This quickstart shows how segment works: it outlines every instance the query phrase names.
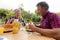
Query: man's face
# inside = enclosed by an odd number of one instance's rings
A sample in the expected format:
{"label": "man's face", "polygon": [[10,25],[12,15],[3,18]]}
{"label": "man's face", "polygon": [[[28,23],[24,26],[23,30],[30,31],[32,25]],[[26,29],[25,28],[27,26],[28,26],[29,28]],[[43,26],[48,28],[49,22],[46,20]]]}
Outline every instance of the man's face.
{"label": "man's face", "polygon": [[44,16],[46,11],[47,11],[45,7],[37,6],[37,13],[38,11],[39,15]]}

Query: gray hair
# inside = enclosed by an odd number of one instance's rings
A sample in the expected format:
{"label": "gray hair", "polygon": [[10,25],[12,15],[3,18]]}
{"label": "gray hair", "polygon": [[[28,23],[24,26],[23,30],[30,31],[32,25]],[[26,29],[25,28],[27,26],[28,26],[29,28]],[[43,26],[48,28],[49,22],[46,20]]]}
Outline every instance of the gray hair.
{"label": "gray hair", "polygon": [[21,10],[20,9],[16,9],[13,11],[18,12],[21,14]]}

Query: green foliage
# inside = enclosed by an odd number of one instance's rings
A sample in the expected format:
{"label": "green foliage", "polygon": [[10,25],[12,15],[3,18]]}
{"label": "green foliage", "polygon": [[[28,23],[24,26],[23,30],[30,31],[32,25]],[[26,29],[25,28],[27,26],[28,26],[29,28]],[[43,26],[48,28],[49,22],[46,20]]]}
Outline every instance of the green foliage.
{"label": "green foliage", "polygon": [[33,22],[39,22],[40,20],[40,16],[36,14],[33,14],[31,18]]}
{"label": "green foliage", "polygon": [[10,17],[11,15],[12,17],[14,15],[14,11],[12,10],[4,9],[0,9],[0,19],[1,17],[3,22],[4,20],[6,22]]}
{"label": "green foliage", "polygon": [[21,7],[21,15],[23,19],[27,22],[29,22],[31,19],[31,14],[23,9]]}
{"label": "green foliage", "polygon": [[[30,20],[36,23],[40,21],[40,17],[42,17],[38,15],[37,11],[34,12],[36,13],[30,13],[30,12],[23,9],[24,8],[18,8],[22,11],[21,12],[20,18],[22,18],[26,21],[24,22],[29,22]],[[9,16],[14,16],[14,10],[2,9],[0,9],[0,16],[1,16],[3,21],[7,22],[7,20],[11,17]],[[5,18],[4,19],[4,17],[5,17]]]}
{"label": "green foliage", "polygon": [[37,12],[36,10],[35,13],[31,13],[28,11],[23,10],[25,9],[20,8],[21,10],[21,14],[23,19],[27,22],[31,21],[30,20],[36,23],[40,21],[40,17]]}
{"label": "green foliage", "polygon": [[5,10],[4,9],[0,9],[0,18],[5,17],[6,17]]}

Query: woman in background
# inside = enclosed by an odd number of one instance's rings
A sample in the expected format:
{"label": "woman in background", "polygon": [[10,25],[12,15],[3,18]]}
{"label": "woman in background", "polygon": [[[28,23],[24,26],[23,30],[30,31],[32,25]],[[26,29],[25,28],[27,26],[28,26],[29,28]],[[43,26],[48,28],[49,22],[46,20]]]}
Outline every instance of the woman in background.
{"label": "woman in background", "polygon": [[20,19],[21,11],[19,9],[15,9],[14,12],[15,12],[15,16],[11,17],[10,18],[7,22],[7,23],[11,23],[15,20],[13,19],[17,19],[20,23],[22,23],[23,26],[25,26],[25,23],[23,19],[21,17]]}

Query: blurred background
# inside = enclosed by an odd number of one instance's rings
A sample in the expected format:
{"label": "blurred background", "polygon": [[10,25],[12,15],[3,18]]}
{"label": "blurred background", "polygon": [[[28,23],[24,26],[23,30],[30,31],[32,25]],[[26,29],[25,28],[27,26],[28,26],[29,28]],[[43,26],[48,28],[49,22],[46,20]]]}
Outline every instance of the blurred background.
{"label": "blurred background", "polygon": [[60,0],[0,0],[0,19],[1,21],[6,23],[8,19],[12,16],[14,16],[14,10],[16,9],[20,9],[21,11],[21,16],[19,16],[25,20],[25,22],[29,22],[30,20],[37,24],[38,24],[41,18],[41,16],[39,16],[36,9],[36,5],[37,3],[42,1],[46,1],[49,5],[50,6],[49,11],[57,13],[59,16],[60,14]]}

